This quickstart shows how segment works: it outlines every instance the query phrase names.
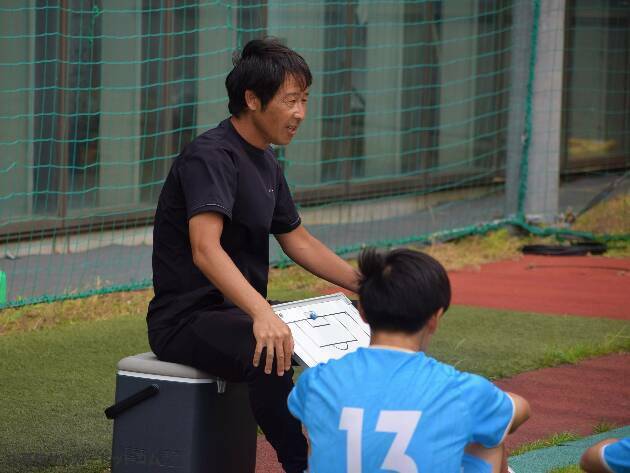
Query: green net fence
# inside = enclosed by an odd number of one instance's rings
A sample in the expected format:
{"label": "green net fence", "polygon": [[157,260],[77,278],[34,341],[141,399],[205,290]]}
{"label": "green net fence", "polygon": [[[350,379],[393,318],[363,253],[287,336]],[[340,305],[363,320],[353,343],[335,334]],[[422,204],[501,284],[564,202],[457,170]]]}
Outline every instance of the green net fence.
{"label": "green net fence", "polygon": [[[272,34],[301,53],[310,64],[314,77],[307,120],[290,146],[275,148],[309,231],[343,255],[369,244],[386,246],[466,235],[514,223],[539,232],[555,233],[562,223],[605,200],[618,202],[618,218],[605,222],[596,232],[603,238],[628,238],[630,215],[630,2],[619,0],[581,0],[303,1],[101,0],[5,0],[0,3],[0,307],[150,286],[152,219],[161,186],[173,160],[188,141],[228,116],[224,84],[233,52],[251,39]],[[271,261],[281,265],[286,259],[272,238]],[[550,223],[547,231],[531,224]]]}

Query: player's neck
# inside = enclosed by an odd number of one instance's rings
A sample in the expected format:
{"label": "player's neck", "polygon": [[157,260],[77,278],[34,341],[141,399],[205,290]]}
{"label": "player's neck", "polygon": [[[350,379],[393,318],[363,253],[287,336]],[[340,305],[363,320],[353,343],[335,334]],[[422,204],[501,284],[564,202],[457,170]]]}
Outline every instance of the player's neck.
{"label": "player's neck", "polygon": [[372,332],[370,340],[370,346],[388,347],[416,352],[425,351],[428,347],[428,343],[431,336],[423,330],[414,334],[409,334],[402,332],[395,332],[373,331]]}

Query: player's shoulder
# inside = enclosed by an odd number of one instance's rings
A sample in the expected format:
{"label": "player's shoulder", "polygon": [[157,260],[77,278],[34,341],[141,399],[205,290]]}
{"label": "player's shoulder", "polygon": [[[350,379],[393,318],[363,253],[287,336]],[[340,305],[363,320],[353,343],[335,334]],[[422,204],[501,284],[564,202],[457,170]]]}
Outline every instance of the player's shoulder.
{"label": "player's shoulder", "polygon": [[443,379],[443,382],[447,384],[463,397],[467,397],[473,394],[480,394],[486,391],[495,389],[494,384],[484,377],[477,374],[459,370],[450,364],[444,363],[433,358],[427,356],[427,369],[431,370],[435,378],[439,377]]}
{"label": "player's shoulder", "polygon": [[463,374],[465,376],[469,374],[458,370],[453,366],[438,360],[426,354],[421,354],[424,355],[419,358],[419,362],[423,363],[425,370],[431,373],[430,376],[442,378],[446,383],[459,383]]}
{"label": "player's shoulder", "polygon": [[488,379],[478,374],[461,371],[456,371],[453,381],[453,386],[456,390],[460,400],[467,404],[480,402],[486,400],[495,399],[498,394],[501,390]]}
{"label": "player's shoulder", "polygon": [[360,348],[357,350],[347,354],[340,358],[334,359],[330,359],[326,362],[320,363],[304,371],[300,378],[305,377],[305,381],[313,382],[317,380],[327,379],[327,378],[332,376],[337,377],[341,373],[354,371],[357,364],[360,363],[360,359],[364,348]]}
{"label": "player's shoulder", "polygon": [[[411,371],[418,373],[422,372],[424,376],[435,376],[435,380],[440,377],[449,376],[449,371],[448,367],[422,353],[411,353],[399,350],[372,346],[370,347],[361,347],[356,350],[337,359],[332,359],[324,363],[317,365],[311,376],[324,382],[348,385],[360,384],[365,376],[380,378],[382,376],[390,377],[392,372],[407,373]],[[446,368],[447,374],[441,373]]]}
{"label": "player's shoulder", "polygon": [[358,348],[358,349],[339,358],[332,358],[325,362],[316,365],[317,371],[315,372],[320,374],[340,370],[353,365],[357,363],[362,356],[362,352],[367,349],[363,348]]}

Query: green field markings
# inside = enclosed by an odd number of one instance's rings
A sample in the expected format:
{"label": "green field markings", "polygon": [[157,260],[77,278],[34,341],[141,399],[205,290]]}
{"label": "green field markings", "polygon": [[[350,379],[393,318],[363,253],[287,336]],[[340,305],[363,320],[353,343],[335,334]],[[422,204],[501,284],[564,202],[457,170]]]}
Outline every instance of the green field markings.
{"label": "green field markings", "polygon": [[[78,321],[36,330],[11,332],[0,337],[0,399],[0,418],[4,421],[0,433],[0,471],[25,472],[49,472],[51,467],[68,467],[67,471],[92,471],[86,465],[100,465],[110,457],[112,425],[104,416],[103,409],[113,403],[114,395],[116,363],[126,355],[149,351],[144,315],[119,315],[113,319]],[[447,312],[433,341],[430,354],[461,369],[496,378],[538,368],[549,362],[548,347],[553,346],[556,350],[571,351],[572,347],[592,344],[594,350],[629,351],[628,341],[629,323],[624,321],[590,318],[549,316],[456,306]]]}

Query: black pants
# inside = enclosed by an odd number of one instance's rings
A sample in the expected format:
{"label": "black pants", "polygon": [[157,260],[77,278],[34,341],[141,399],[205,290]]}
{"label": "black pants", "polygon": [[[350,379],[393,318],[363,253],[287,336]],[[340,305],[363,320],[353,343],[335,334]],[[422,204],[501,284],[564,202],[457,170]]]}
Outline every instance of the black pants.
{"label": "black pants", "polygon": [[302,432],[300,422],[291,415],[287,407],[287,397],[293,386],[291,369],[282,376],[276,375],[275,364],[271,374],[264,374],[264,350],[259,367],[255,368],[252,363],[255,345],[252,328],[253,322],[249,316],[237,308],[217,310],[200,310],[193,313],[177,327],[149,333],[149,341],[154,352],[161,360],[188,365],[233,382],[247,382],[249,389],[249,397],[252,410],[258,424],[277,453],[278,458],[285,471],[291,473],[305,471],[307,466],[307,442]]}

